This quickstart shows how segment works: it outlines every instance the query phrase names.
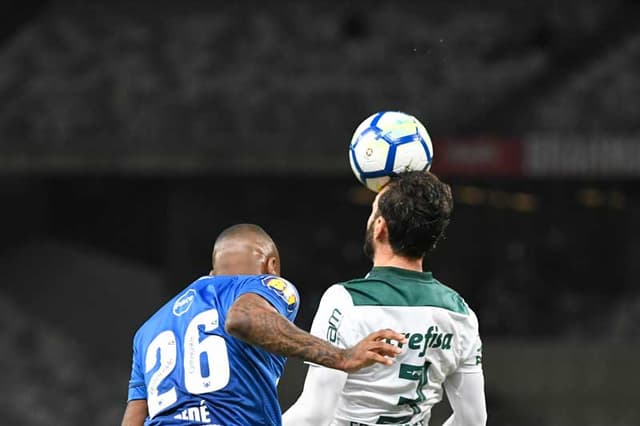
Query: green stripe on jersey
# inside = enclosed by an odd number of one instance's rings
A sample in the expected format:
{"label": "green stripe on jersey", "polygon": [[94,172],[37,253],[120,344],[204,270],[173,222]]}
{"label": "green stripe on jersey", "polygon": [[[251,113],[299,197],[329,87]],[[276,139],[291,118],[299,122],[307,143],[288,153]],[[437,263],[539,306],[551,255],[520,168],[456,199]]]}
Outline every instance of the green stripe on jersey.
{"label": "green stripe on jersey", "polygon": [[429,306],[443,308],[457,313],[468,314],[467,305],[458,293],[434,279],[430,272],[420,272],[392,267],[374,267],[365,278],[351,280],[342,284],[350,294],[355,306]]}

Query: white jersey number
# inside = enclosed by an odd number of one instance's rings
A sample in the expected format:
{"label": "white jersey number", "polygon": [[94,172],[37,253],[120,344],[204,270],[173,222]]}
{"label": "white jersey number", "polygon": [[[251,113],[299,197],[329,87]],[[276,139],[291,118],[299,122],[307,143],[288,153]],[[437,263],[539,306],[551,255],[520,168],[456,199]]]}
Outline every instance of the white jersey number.
{"label": "white jersey number", "polygon": [[171,331],[163,331],[155,337],[147,348],[145,364],[146,373],[148,372],[156,365],[159,356],[160,362],[160,367],[151,377],[147,388],[148,398],[148,410],[151,418],[160,411],[176,402],[177,398],[175,387],[163,393],[158,393],[158,388],[160,384],[175,368],[177,355],[175,334]]}
{"label": "white jersey number", "polygon": [[[185,388],[190,394],[200,394],[219,390],[228,384],[230,376],[230,370],[226,343],[221,336],[209,335],[200,342],[200,331],[210,332],[216,329],[219,323],[217,309],[211,309],[200,313],[194,317],[188,325],[184,336],[183,357]],[[168,330],[160,333],[152,340],[147,349],[145,363],[146,372],[150,372],[160,360],[160,367],[150,378],[148,388],[148,408],[150,419],[154,416],[177,401],[177,395],[175,386],[164,392],[158,394],[158,388],[163,380],[167,378],[175,368],[177,355],[176,337],[173,331]],[[203,354],[207,358],[206,370],[202,364]]]}
{"label": "white jersey number", "polygon": [[[201,325],[204,332],[210,332],[218,327],[218,312],[214,309],[199,313],[189,324],[185,333],[184,346],[184,361],[185,387],[190,394],[199,394],[219,390],[228,384],[230,376],[229,362],[226,344],[224,337],[213,335],[199,341]],[[203,354],[206,355],[208,372],[203,372],[201,360]],[[216,374],[210,374],[214,369]]]}

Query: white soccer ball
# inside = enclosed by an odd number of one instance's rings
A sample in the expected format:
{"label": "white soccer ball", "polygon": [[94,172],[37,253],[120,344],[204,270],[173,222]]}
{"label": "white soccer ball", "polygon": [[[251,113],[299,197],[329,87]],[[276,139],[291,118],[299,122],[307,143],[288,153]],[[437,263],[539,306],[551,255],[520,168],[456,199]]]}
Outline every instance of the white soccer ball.
{"label": "white soccer ball", "polygon": [[358,126],[354,133],[350,144],[349,155],[351,167],[358,180],[374,192],[378,192],[389,180],[390,176],[409,171],[428,171],[433,159],[433,147],[429,134],[423,125],[413,116],[397,111],[383,111],[371,115]]}

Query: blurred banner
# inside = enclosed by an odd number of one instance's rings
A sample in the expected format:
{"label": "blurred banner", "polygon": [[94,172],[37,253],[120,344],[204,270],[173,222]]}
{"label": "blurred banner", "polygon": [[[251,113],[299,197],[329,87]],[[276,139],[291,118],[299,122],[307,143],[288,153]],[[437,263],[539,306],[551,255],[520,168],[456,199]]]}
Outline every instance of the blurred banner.
{"label": "blurred banner", "polygon": [[[41,151],[27,144],[13,145],[11,150],[3,150],[0,143],[0,170],[5,174],[93,173],[162,175],[166,174],[193,175],[224,173],[229,175],[272,173],[278,175],[302,174],[320,176],[342,176],[350,173],[347,157],[347,145],[317,146],[321,144],[308,144],[298,150],[295,142],[286,137],[279,138],[272,135],[254,136],[232,145],[238,150],[228,150],[223,143],[213,143],[205,149],[167,144],[156,150],[152,145],[128,147],[124,142],[96,144],[91,152],[73,148],[73,142],[60,151],[45,146]],[[605,137],[584,139],[573,136],[537,136],[520,139],[495,137],[447,138],[434,140],[434,156],[433,171],[438,175],[450,177],[515,177],[554,178],[558,177],[635,178],[640,177],[640,144],[637,138],[617,138]],[[229,135],[218,135],[212,138],[216,141],[228,140]]]}
{"label": "blurred banner", "polygon": [[514,139],[486,138],[439,140],[435,142],[435,158],[433,171],[442,176],[481,177],[592,177],[615,178],[636,177],[640,176],[640,144],[636,138],[591,138],[587,140],[575,137],[551,136],[534,136],[522,140]]}
{"label": "blurred banner", "polygon": [[497,138],[479,138],[475,139],[456,139],[435,141],[433,170],[436,174],[446,176],[521,176],[523,172],[523,144],[518,140],[509,140]]}
{"label": "blurred banner", "polygon": [[527,176],[537,176],[544,177],[548,176],[607,177],[614,177],[619,178],[640,176],[640,144],[638,138],[630,139],[606,138],[591,138],[587,140],[575,137],[552,137],[547,136],[528,139],[524,145],[524,151],[523,174]]}

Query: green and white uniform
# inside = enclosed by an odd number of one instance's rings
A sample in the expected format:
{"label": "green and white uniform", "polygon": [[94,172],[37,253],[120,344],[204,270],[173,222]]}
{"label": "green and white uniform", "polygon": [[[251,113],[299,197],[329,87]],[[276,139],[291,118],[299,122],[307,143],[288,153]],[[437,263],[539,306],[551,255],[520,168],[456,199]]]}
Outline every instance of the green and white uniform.
{"label": "green and white uniform", "polygon": [[402,350],[391,367],[377,364],[348,375],[337,402],[331,425],[359,425],[386,424],[427,425],[430,415],[431,407],[442,399],[444,381],[454,373],[482,373],[481,343],[476,315],[455,291],[435,280],[430,272],[419,272],[390,267],[374,267],[366,277],[334,285],[324,293],[310,332],[343,348],[352,347],[369,334],[379,329],[388,328],[405,334],[407,342],[399,345]]}

